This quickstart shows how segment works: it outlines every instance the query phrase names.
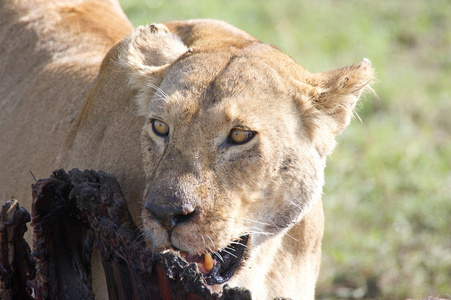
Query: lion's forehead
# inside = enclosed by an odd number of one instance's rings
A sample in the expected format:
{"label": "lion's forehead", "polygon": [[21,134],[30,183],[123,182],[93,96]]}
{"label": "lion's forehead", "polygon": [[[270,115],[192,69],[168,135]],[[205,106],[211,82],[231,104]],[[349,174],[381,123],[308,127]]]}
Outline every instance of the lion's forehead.
{"label": "lion's forehead", "polygon": [[[163,99],[157,95],[159,101],[151,102],[151,109],[163,110],[169,118],[175,118],[188,124],[194,120],[213,121],[217,124],[226,123],[236,123],[236,125],[258,126],[259,120],[264,118],[267,122],[269,116],[276,117],[273,113],[275,106],[280,110],[289,114],[293,110],[289,86],[290,82],[284,72],[276,68],[269,61],[271,57],[250,53],[246,51],[233,54],[227,53],[204,53],[194,54],[178,61],[168,72],[160,87],[167,96]],[[290,116],[285,114],[284,119]],[[249,124],[238,124],[243,122]]]}
{"label": "lion's forehead", "polygon": [[[212,51],[188,54],[174,64],[166,76],[164,82],[170,83],[174,90],[178,90],[182,88],[186,90],[197,90],[201,92],[220,93],[230,94],[246,89],[264,89],[270,87],[277,89],[286,86],[290,81],[288,77],[295,77],[297,72],[293,71],[298,65],[278,50],[265,45],[265,51],[252,51],[251,47],[235,52]],[[280,56],[285,59],[279,63],[275,63]]]}

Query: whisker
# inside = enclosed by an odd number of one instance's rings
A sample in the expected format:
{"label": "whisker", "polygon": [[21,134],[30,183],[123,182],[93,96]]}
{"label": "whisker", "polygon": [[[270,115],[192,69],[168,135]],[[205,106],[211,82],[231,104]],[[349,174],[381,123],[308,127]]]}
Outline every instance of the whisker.
{"label": "whisker", "polygon": [[252,226],[253,227],[247,227],[252,230],[254,229],[259,230],[261,230],[261,228]]}
{"label": "whisker", "polygon": [[149,82],[150,83],[147,83],[148,86],[156,90],[156,92],[160,95],[161,95],[163,100],[168,99],[169,97],[161,88]]}
{"label": "whisker", "polygon": [[280,229],[279,225],[278,227],[277,224],[272,220],[271,219],[272,226],[273,226],[278,229]]}
{"label": "whisker", "polygon": [[268,235],[272,235],[275,233],[270,232],[254,231],[247,231],[246,234],[257,234]]}
{"label": "whisker", "polygon": [[209,252],[213,254],[214,253],[216,253],[211,249],[212,248],[207,245],[207,250],[208,248]]}
{"label": "whisker", "polygon": [[224,260],[221,255],[217,252],[215,252],[215,253],[220,260],[224,263]]}
{"label": "whisker", "polygon": [[223,251],[236,258],[237,258],[237,256],[230,252],[224,249],[221,251]]}
{"label": "whisker", "polygon": [[290,204],[294,206],[302,212],[303,210],[299,205],[293,202],[290,202]]}
{"label": "whisker", "polygon": [[144,240],[144,233],[142,229],[141,231],[139,227],[137,227],[134,232],[136,235],[136,239],[134,240],[141,242]]}
{"label": "whisker", "polygon": [[245,218],[236,218],[234,219],[239,219],[245,221],[251,222],[256,224],[267,225],[272,225],[268,223],[267,223],[254,220]]}
{"label": "whisker", "polygon": [[247,245],[244,244],[240,242],[231,242],[231,244],[234,244],[242,246],[246,248],[247,248]]}
{"label": "whisker", "polygon": [[229,246],[228,246],[223,249],[227,249],[231,251],[236,252],[236,249],[233,248]]}
{"label": "whisker", "polygon": [[269,231],[265,231],[260,228],[256,227],[249,227],[251,228],[247,228],[248,233],[249,232],[256,233],[261,233],[274,234],[274,233]]}
{"label": "whisker", "polygon": [[[300,242],[299,240],[292,236],[287,233],[289,232],[285,232],[285,236],[286,235],[292,239],[298,242]],[[274,225],[277,229],[281,229],[276,225],[273,221],[273,227]],[[301,210],[297,205],[292,202],[290,203],[292,204],[297,207],[297,208]]]}
{"label": "whisker", "polygon": [[215,244],[209,235],[207,235],[207,237],[210,241],[211,242],[213,247],[216,248]]}
{"label": "whisker", "polygon": [[211,248],[206,242],[202,234],[200,234],[201,237],[205,246],[206,246],[210,253],[213,253],[214,252]]}
{"label": "whisker", "polygon": [[361,124],[363,124],[363,122],[359,115],[355,110],[353,115],[357,117]]}
{"label": "whisker", "polygon": [[208,246],[206,243],[205,239],[202,234],[199,233],[200,237],[201,237],[203,242],[205,246]]}
{"label": "whisker", "polygon": [[286,235],[292,239],[298,242],[301,242],[299,240],[292,236],[287,233],[284,235]]}

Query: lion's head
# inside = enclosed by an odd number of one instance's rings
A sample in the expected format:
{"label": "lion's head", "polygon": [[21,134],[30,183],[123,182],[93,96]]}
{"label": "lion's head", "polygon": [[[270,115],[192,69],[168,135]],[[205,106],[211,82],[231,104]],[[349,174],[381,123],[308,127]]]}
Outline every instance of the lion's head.
{"label": "lion's head", "polygon": [[[283,240],[287,236],[296,240],[320,240],[322,236],[304,237],[310,233],[294,229],[320,198],[323,184],[325,162],[335,145],[335,138],[349,123],[356,102],[373,77],[373,71],[367,59],[358,64],[326,73],[314,74],[308,72],[276,48],[261,42],[234,27],[218,21],[189,21],[139,27],[118,45],[118,62],[127,74],[130,84],[135,91],[140,113],[146,117],[141,142],[146,181],[142,214],[143,228],[153,250],[176,249],[189,261],[196,262],[209,284],[220,284],[239,276],[240,272],[266,257],[271,266],[275,251],[264,248],[275,245],[267,242],[276,239],[282,251],[289,252]],[[280,272],[290,275],[300,266],[284,267]],[[274,267],[266,271],[266,276],[277,273]],[[292,258],[296,265],[296,252]],[[242,279],[237,285],[250,279]]]}

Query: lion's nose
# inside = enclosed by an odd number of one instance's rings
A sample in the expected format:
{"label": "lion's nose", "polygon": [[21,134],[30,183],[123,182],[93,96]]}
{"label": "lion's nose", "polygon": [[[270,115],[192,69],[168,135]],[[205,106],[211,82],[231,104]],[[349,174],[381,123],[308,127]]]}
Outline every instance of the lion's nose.
{"label": "lion's nose", "polygon": [[190,221],[196,213],[195,208],[188,204],[180,205],[175,205],[174,203],[162,204],[154,203],[150,201],[146,201],[145,207],[162,225],[164,227],[169,230],[173,229],[176,225]]}

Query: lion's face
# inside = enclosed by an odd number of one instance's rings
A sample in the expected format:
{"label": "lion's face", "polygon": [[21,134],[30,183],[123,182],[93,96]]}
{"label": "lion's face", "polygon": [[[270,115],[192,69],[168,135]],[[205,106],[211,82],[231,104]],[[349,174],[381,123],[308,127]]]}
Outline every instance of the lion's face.
{"label": "lion's face", "polygon": [[192,254],[213,253],[225,249],[236,255],[236,245],[249,236],[248,249],[256,246],[266,239],[294,224],[318,196],[321,190],[324,160],[309,141],[304,127],[297,112],[296,99],[291,95],[284,78],[270,66],[270,62],[253,57],[251,48],[248,56],[232,58],[227,55],[215,56],[215,64],[211,66],[211,53],[189,53],[174,65],[165,77],[160,87],[149,104],[147,115],[147,124],[143,127],[142,142],[147,182],[143,215],[144,225],[155,249],[173,248]]}
{"label": "lion's face", "polygon": [[[335,106],[327,104],[327,85],[339,95],[353,81],[369,81],[348,70],[368,68],[367,61],[337,73],[331,78],[311,75],[278,50],[250,39],[245,46],[231,47],[227,41],[215,48],[201,46],[190,49],[179,46],[174,59],[158,63],[159,68],[145,70],[148,64],[131,74],[131,83],[138,91],[137,98],[146,121],[142,131],[142,148],[144,168],[147,177],[142,216],[144,231],[154,252],[169,249],[179,250],[188,261],[197,262],[209,285],[227,281],[246,258],[265,241],[285,232],[300,221],[321,194],[325,158],[334,146],[333,136],[345,127],[362,86],[356,91],[353,87],[343,95],[345,102]],[[141,48],[152,39],[161,45],[181,43],[167,28],[153,26],[153,30],[140,29],[129,39]],[[133,69],[136,63],[137,52],[128,45],[121,63]],[[321,105],[334,112],[328,113],[321,112]]]}

